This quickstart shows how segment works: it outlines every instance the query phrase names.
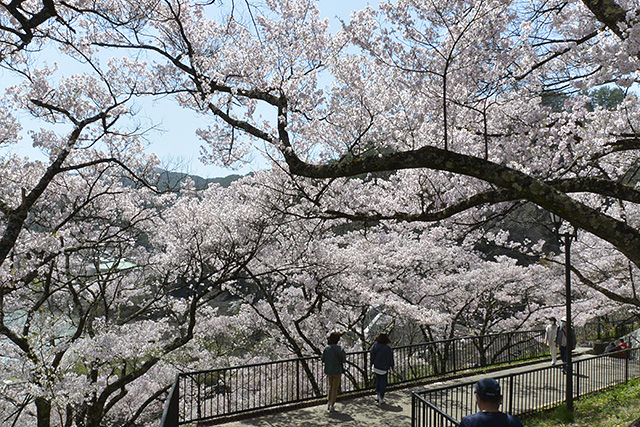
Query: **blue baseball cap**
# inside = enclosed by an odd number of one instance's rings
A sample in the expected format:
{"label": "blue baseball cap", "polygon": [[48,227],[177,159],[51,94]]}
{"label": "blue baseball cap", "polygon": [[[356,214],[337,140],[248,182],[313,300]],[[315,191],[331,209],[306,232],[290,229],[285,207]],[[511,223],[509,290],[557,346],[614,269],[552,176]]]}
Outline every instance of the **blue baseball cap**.
{"label": "blue baseball cap", "polygon": [[501,396],[501,392],[499,383],[495,379],[489,378],[485,378],[478,381],[475,385],[475,392],[481,397],[497,397]]}

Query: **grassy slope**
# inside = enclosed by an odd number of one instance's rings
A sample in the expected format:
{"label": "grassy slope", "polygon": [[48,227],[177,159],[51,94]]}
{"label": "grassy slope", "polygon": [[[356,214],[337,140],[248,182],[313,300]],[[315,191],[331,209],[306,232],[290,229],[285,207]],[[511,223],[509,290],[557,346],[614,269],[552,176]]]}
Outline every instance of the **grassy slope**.
{"label": "grassy slope", "polygon": [[640,417],[640,380],[635,380],[601,393],[583,398],[575,403],[575,418],[573,422],[569,422],[565,406],[546,412],[527,417],[522,417],[523,424],[528,427],[627,427]]}

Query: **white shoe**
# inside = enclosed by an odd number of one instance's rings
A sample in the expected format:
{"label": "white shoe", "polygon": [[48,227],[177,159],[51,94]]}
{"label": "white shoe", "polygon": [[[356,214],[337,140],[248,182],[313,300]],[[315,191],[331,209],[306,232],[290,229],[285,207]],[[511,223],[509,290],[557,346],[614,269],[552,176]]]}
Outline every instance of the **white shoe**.
{"label": "white shoe", "polygon": [[376,403],[379,403],[380,401],[380,397],[378,393],[375,398]]}
{"label": "white shoe", "polygon": [[384,404],[384,398],[382,397],[379,398],[379,403],[382,404]]}

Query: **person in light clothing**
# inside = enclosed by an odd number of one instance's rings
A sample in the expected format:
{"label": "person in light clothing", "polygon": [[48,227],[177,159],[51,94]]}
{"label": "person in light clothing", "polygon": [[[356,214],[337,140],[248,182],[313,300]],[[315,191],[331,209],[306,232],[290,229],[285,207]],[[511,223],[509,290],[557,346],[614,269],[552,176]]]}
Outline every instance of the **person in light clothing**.
{"label": "person in light clothing", "polygon": [[558,326],[557,321],[555,317],[550,317],[549,319],[550,323],[546,326],[545,330],[545,334],[544,341],[545,339],[545,344],[549,346],[549,350],[551,355],[551,364],[555,366],[557,359],[557,350],[556,339]]}

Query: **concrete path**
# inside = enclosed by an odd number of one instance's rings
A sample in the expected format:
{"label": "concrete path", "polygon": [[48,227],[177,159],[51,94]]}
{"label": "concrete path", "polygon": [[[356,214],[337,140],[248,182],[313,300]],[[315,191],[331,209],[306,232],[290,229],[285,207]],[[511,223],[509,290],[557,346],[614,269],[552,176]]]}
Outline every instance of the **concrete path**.
{"label": "concrete path", "polygon": [[[567,377],[559,366],[549,369],[538,369],[549,367],[548,362],[522,367],[502,370],[489,374],[472,376],[425,386],[420,389],[428,392],[423,397],[431,401],[452,418],[459,420],[464,416],[477,411],[472,384],[480,378],[489,377],[503,377],[501,381],[505,398],[502,409],[515,415],[538,409],[551,408],[564,402]],[[603,389],[624,382],[626,374],[630,378],[640,378],[640,363],[612,357],[596,357],[590,354],[574,355],[574,362],[583,362],[574,366],[573,382],[574,390],[582,395]],[[453,389],[448,388],[460,384],[470,384]],[[434,390],[439,387],[447,387],[447,390]],[[512,374],[518,374],[510,379],[505,378]],[[507,392],[507,388],[511,389],[511,393]]]}
{"label": "concrete path", "polygon": [[[413,388],[400,389],[387,392],[384,404],[378,405],[374,400],[374,395],[341,400],[336,403],[335,413],[328,413],[326,405],[322,405],[292,410],[286,412],[270,414],[244,420],[218,424],[227,427],[310,427],[335,426],[346,427],[379,426],[411,426],[411,392],[415,390],[422,390],[472,381],[476,381],[481,378],[506,375],[513,373],[524,372],[549,365],[549,360],[539,363],[518,367],[504,369],[493,373],[470,376],[433,383]],[[583,354],[590,349],[582,348],[575,350],[582,355],[574,355],[574,360],[592,356]]]}
{"label": "concrete path", "polygon": [[326,405],[316,406],[293,410],[281,413],[271,414],[245,420],[219,424],[226,427],[252,426],[257,427],[300,427],[341,426],[345,427],[366,426],[409,426],[411,422],[411,394],[409,389],[389,391],[385,397],[385,404],[379,405],[375,402],[373,396],[369,396],[338,401],[335,406],[336,412],[328,413]]}

